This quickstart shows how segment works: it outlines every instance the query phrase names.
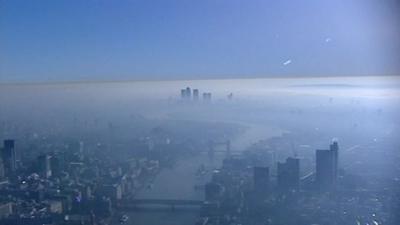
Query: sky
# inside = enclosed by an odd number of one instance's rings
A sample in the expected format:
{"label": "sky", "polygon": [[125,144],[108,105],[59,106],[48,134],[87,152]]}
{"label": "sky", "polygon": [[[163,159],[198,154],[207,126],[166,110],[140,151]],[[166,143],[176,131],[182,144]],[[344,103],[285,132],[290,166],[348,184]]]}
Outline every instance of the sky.
{"label": "sky", "polygon": [[284,0],[279,1],[239,0],[47,0],[0,0],[0,82],[70,81],[91,80],[150,80],[269,77],[300,76],[347,76],[370,75],[400,75],[400,3],[396,0]]}

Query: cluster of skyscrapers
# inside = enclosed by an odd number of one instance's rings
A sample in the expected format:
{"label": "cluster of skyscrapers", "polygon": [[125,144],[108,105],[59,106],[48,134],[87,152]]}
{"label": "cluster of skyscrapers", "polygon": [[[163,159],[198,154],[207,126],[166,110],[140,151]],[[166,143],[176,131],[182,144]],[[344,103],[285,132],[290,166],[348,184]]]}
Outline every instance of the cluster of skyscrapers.
{"label": "cluster of skyscrapers", "polygon": [[[15,140],[9,139],[3,141],[3,146],[0,150],[1,154],[0,155],[0,180],[7,178],[11,178],[16,175],[17,169],[19,168],[19,164],[17,158],[17,154],[15,146]],[[41,154],[37,159],[38,172],[42,175],[47,178],[51,176],[52,174],[51,164],[54,164],[53,159],[50,154]]]}
{"label": "cluster of skyscrapers", "polygon": [[[193,90],[189,87],[188,87],[184,89],[181,89],[181,99],[184,100],[188,101],[189,100],[198,101],[200,97],[200,93],[198,89],[193,89]],[[212,94],[209,92],[204,92],[202,95],[203,100],[206,101],[211,101]]]}
{"label": "cluster of skyscrapers", "polygon": [[[336,186],[338,175],[338,154],[339,148],[338,144],[335,140],[327,150],[316,150],[316,167],[314,183],[316,188],[320,190],[333,190]],[[300,187],[300,158],[288,157],[285,162],[278,162],[277,167],[277,190],[282,191],[298,190]],[[254,167],[254,186],[255,190],[265,190],[270,189],[269,178],[269,167],[258,167]]]}
{"label": "cluster of skyscrapers", "polygon": [[[298,190],[300,187],[300,159],[290,157],[286,159],[286,162],[278,162],[277,167],[277,190],[281,191],[285,191]],[[269,167],[264,167],[256,166],[253,170],[254,188],[256,192],[260,193],[267,192],[271,190],[271,186],[269,180],[270,174]]]}

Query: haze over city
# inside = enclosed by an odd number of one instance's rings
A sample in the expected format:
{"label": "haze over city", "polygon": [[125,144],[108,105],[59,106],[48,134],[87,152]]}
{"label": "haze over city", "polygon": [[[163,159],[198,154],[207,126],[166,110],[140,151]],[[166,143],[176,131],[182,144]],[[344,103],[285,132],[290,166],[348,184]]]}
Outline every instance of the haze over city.
{"label": "haze over city", "polygon": [[109,1],[102,0],[80,1],[38,1],[2,0],[0,8],[0,225],[117,225],[316,225],[396,225],[400,224],[400,71],[400,5],[396,0],[302,1],[223,1],[143,1],[139,0]]}

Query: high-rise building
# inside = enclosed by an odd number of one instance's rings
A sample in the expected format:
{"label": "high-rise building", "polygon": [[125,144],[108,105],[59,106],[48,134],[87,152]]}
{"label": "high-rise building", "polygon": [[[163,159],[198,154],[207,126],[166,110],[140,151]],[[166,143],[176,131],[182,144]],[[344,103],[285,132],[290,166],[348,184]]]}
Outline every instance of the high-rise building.
{"label": "high-rise building", "polygon": [[[192,96],[192,92],[190,87],[188,87],[184,89],[181,89],[181,99],[184,100],[191,100]],[[198,95],[198,89],[194,89],[193,92],[193,97],[196,98],[195,95],[199,96]]]}
{"label": "high-rise building", "polygon": [[186,99],[186,89],[181,89],[181,99]]}
{"label": "high-rise building", "polygon": [[199,90],[197,89],[193,89],[193,100],[197,101],[199,98]]}
{"label": "high-rise building", "polygon": [[212,96],[210,92],[207,92],[203,93],[203,100],[206,101],[211,101],[211,98]]}
{"label": "high-rise building", "polygon": [[278,188],[283,191],[292,190],[297,190],[299,189],[300,179],[300,160],[297,158],[294,158],[290,157],[286,159],[286,162],[282,163],[278,162],[277,173]]}
{"label": "high-rise building", "polygon": [[15,141],[13,140],[7,139],[9,140],[4,140],[4,146],[1,152],[1,156],[2,156],[5,174],[7,176],[8,176],[15,172],[16,168],[16,158]]}
{"label": "high-rise building", "polygon": [[337,141],[330,145],[330,150],[316,150],[316,183],[319,188],[324,189],[330,189],[335,187],[336,182],[337,178],[338,162],[338,153],[339,149]]}
{"label": "high-rise building", "polygon": [[334,141],[330,146],[330,151],[332,151],[334,156],[334,179],[336,180],[338,176],[338,161],[339,151],[339,147],[337,141]]}
{"label": "high-rise building", "polygon": [[260,191],[265,192],[268,190],[269,186],[269,167],[254,167],[253,173],[254,184],[254,188],[256,191]]}
{"label": "high-rise building", "polygon": [[186,97],[187,99],[191,99],[191,98],[192,92],[191,94],[191,89],[192,88],[188,87],[186,89]]}
{"label": "high-rise building", "polygon": [[38,157],[39,170],[42,175],[42,176],[47,178],[51,176],[52,175],[51,164],[51,156],[47,154],[43,154]]}

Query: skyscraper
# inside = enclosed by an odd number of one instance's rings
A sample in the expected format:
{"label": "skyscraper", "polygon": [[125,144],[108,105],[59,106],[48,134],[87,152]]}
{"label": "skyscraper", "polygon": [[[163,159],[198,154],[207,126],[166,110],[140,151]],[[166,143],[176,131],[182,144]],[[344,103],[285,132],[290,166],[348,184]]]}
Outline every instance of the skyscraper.
{"label": "skyscraper", "polygon": [[181,99],[186,99],[186,89],[181,89]]}
{"label": "skyscraper", "polygon": [[207,102],[211,101],[211,98],[212,96],[210,92],[207,92],[203,93],[203,100],[205,101],[209,101]]}
{"label": "skyscraper", "polygon": [[199,90],[197,89],[193,89],[193,100],[197,101],[199,98]]}
{"label": "skyscraper", "polygon": [[7,176],[11,175],[16,169],[16,158],[15,141],[10,139],[6,140],[4,140],[4,147],[1,152],[1,156],[2,156],[5,174]]}
{"label": "skyscraper", "polygon": [[338,159],[339,153],[338,155],[339,149],[339,147],[337,141],[333,141],[333,142],[330,146],[330,151],[331,149],[334,159],[334,179],[336,180],[338,176],[337,172],[338,170]]}
{"label": "skyscraper", "polygon": [[51,161],[50,163],[51,156],[47,154],[43,154],[38,157],[39,170],[42,175],[42,176],[47,178],[51,176],[52,175],[51,166]]}
{"label": "skyscraper", "polygon": [[337,142],[333,142],[330,146],[330,150],[316,150],[316,183],[319,188],[324,189],[330,189],[335,187],[336,182],[337,178],[338,162],[338,152],[339,148]]}
{"label": "skyscraper", "polygon": [[278,162],[277,173],[278,188],[283,191],[292,190],[297,190],[299,189],[300,179],[300,160],[297,158],[294,158],[290,157],[286,159],[286,162],[282,163]]}
{"label": "skyscraper", "polygon": [[192,88],[188,87],[186,89],[186,97],[187,99],[191,99],[191,98],[192,92],[191,94],[191,89]]}

